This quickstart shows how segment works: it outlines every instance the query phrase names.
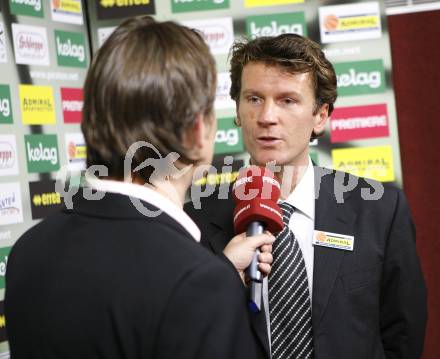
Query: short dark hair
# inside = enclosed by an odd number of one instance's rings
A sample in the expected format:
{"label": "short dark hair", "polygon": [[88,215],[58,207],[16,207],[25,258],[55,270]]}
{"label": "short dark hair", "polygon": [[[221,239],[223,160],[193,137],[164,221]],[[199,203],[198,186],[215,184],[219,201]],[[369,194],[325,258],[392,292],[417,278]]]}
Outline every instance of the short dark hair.
{"label": "short dark hair", "polygon": [[283,34],[275,37],[260,37],[250,41],[244,40],[234,43],[231,53],[231,69],[230,67],[231,85],[230,94],[233,100],[238,102],[240,98],[242,72],[245,65],[251,62],[261,62],[271,66],[277,66],[290,73],[311,73],[312,84],[314,88],[315,98],[316,103],[315,112],[324,104],[329,104],[329,115],[333,110],[333,105],[337,97],[337,78],[332,64],[326,59],[325,55],[318,44],[308,38],[295,34]]}
{"label": "short dark hair", "polygon": [[[180,156],[179,160],[186,164],[194,162],[182,144],[184,130],[193,124],[198,113],[211,118],[215,98],[216,82],[216,74],[215,61],[202,37],[195,31],[171,21],[158,22],[149,16],[139,16],[127,20],[116,29],[97,52],[90,66],[85,83],[82,129],[87,147],[87,165],[105,165],[109,170],[109,177],[122,179],[124,175],[124,158],[129,147],[137,141],[148,141],[164,156],[171,152],[177,152]],[[148,158],[158,158],[157,154],[149,147],[143,147],[136,151],[132,164],[132,170]],[[149,166],[136,173],[147,182],[154,169]]]}

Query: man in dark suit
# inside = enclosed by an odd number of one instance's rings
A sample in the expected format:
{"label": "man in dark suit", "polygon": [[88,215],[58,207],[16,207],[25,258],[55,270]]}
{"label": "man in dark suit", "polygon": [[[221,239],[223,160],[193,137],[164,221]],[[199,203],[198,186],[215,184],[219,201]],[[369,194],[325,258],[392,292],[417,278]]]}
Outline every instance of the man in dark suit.
{"label": "man in dark suit", "polygon": [[[172,22],[159,23],[149,16],[129,19],[116,29],[94,57],[86,79],[84,113],[82,128],[87,146],[88,184],[64,210],[33,227],[18,240],[11,251],[7,267],[5,309],[10,348],[13,359],[36,358],[42,359],[93,358],[117,359],[128,358],[177,358],[194,359],[255,358],[257,348],[246,312],[246,300],[243,283],[230,261],[218,259],[199,244],[200,230],[183,211],[183,200],[196,166],[211,162],[216,128],[213,112],[216,84],[215,62],[199,33]],[[239,251],[251,254],[242,260],[250,262],[253,250],[264,243],[267,255],[261,257],[263,271],[269,271],[271,235],[254,237],[252,247],[238,237]],[[99,178],[95,177],[91,165],[99,172]]]}
{"label": "man in dark suit", "polygon": [[[237,114],[236,123],[242,127],[243,139],[252,164],[264,167],[268,164],[274,169],[282,187],[282,207],[286,227],[277,237],[273,246],[273,266],[268,280],[263,282],[263,311],[252,314],[252,325],[268,358],[279,359],[293,358],[338,359],[415,359],[421,357],[427,317],[425,285],[416,251],[414,227],[404,193],[398,189],[377,182],[314,166],[308,154],[309,141],[323,133],[337,96],[337,83],[334,69],[316,43],[299,35],[286,34],[276,37],[264,37],[234,44],[231,61],[231,96],[236,102]],[[203,244],[215,253],[228,252],[229,240],[233,237],[232,216],[234,204],[231,198],[220,200],[215,194],[202,200],[200,211],[189,202],[185,208],[201,229]]]}

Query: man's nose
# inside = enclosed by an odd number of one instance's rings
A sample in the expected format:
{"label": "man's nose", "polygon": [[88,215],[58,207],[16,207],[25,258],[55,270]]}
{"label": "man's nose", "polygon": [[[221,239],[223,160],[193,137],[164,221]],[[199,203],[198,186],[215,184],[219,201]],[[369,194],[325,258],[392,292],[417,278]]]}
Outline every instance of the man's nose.
{"label": "man's nose", "polygon": [[265,126],[269,126],[277,123],[278,121],[278,112],[275,103],[272,101],[266,101],[259,115],[258,121],[261,125]]}

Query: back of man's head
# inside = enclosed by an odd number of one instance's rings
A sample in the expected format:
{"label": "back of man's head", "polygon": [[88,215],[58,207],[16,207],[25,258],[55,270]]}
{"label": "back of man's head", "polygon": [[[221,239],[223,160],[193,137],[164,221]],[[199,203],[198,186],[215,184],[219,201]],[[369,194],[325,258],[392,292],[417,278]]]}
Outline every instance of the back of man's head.
{"label": "back of man's head", "polygon": [[275,37],[260,37],[250,41],[239,41],[235,43],[231,51],[231,83],[230,95],[236,102],[239,101],[241,88],[241,77],[244,66],[251,62],[261,62],[271,66],[276,66],[290,73],[310,73],[316,102],[315,112],[326,102],[329,106],[329,115],[333,110],[333,105],[336,100],[337,94],[337,84],[335,71],[331,63],[326,59],[325,55],[318,44],[308,38],[294,34],[283,34]]}
{"label": "back of man's head", "polygon": [[[201,36],[192,30],[172,22],[157,22],[150,16],[141,16],[127,20],[115,30],[95,55],[86,78],[84,93],[84,103],[82,129],[87,147],[87,165],[106,165],[110,177],[121,180],[124,176],[124,158],[129,147],[137,141],[145,141],[151,144],[164,156],[171,152],[178,152],[183,163],[192,163],[193,159],[188,154],[188,149],[182,145],[182,135],[194,122],[198,114],[210,117],[215,99],[216,79],[215,61]],[[159,157],[152,149],[145,146],[137,150],[132,162],[132,170],[146,159]],[[136,174],[147,181],[150,176],[153,168],[147,167]]]}

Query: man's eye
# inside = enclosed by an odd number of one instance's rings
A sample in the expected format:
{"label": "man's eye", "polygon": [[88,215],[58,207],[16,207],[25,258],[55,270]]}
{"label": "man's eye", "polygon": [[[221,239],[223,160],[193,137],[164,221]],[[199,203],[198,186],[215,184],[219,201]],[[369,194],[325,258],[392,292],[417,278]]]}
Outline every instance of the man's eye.
{"label": "man's eye", "polygon": [[284,98],[283,101],[283,103],[287,105],[294,104],[296,101],[294,99],[290,98]]}
{"label": "man's eye", "polygon": [[257,104],[261,101],[259,97],[255,96],[251,96],[249,97],[248,98],[248,102],[252,103],[253,104]]}

